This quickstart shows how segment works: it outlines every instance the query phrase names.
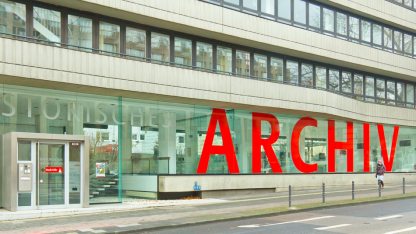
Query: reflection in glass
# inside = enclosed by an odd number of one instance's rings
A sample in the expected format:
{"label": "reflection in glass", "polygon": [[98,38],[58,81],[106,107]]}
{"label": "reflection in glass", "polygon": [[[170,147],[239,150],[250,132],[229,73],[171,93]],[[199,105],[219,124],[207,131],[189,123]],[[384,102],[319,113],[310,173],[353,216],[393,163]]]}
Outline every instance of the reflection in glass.
{"label": "reflection in glass", "polygon": [[72,15],[68,15],[68,45],[85,48],[92,48],[92,20],[87,18]]}
{"label": "reflection in glass", "polygon": [[405,102],[405,88],[404,83],[400,82],[398,82],[396,83],[397,87],[397,101],[403,103]]}
{"label": "reflection in glass", "polygon": [[290,20],[291,20],[291,0],[278,0],[278,17],[283,19]]}
{"label": "reflection in glass", "polygon": [[349,37],[353,39],[359,39],[359,19],[355,17],[349,16]]}
{"label": "reflection in glass", "polygon": [[237,5],[238,7],[239,3],[239,0],[224,0],[224,3],[228,4]]}
{"label": "reflection in glass", "polygon": [[393,33],[391,29],[385,27],[383,28],[384,30],[384,37],[383,35],[384,41],[384,47],[388,49],[392,49]]}
{"label": "reflection in glass", "polygon": [[380,79],[376,79],[376,91],[377,103],[385,103],[386,94],[385,85],[385,80]]}
{"label": "reflection in glass", "polygon": [[382,31],[382,27],[380,25],[374,24],[373,25],[373,43],[376,45],[381,46],[382,44],[382,37],[383,39]]}
{"label": "reflection in glass", "polygon": [[395,86],[395,82],[391,81],[387,81],[386,94],[386,98],[388,99],[388,103],[386,104],[390,104],[394,105],[395,103],[396,98],[395,95],[396,88]]}
{"label": "reflection in glass", "polygon": [[146,57],[146,32],[143,30],[127,27],[126,28],[126,54],[130,56],[138,57],[142,57],[142,58]]}
{"label": "reflection in glass", "polygon": [[402,52],[403,48],[403,34],[401,32],[395,31],[394,32],[394,49],[395,51]]}
{"label": "reflection in glass", "polygon": [[248,52],[236,50],[236,74],[238,75],[245,76],[249,76],[250,74],[250,53]]}
{"label": "reflection in glass", "polygon": [[211,70],[213,69],[213,49],[211,44],[200,42],[196,42],[196,67]]}
{"label": "reflection in glass", "polygon": [[253,74],[256,78],[257,77],[265,79],[267,78],[267,57],[263,55],[255,54],[254,55]]}
{"label": "reflection in glass", "polygon": [[339,91],[340,89],[340,81],[339,70],[331,69],[329,69],[329,78],[328,89],[334,91]]}
{"label": "reflection in glass", "polygon": [[286,63],[286,74],[284,78],[284,81],[285,83],[298,84],[299,76],[299,67],[298,62],[288,60]]}
{"label": "reflection in glass", "polygon": [[261,0],[260,5],[261,3],[261,12],[266,14],[273,15],[275,14],[275,0]]}
{"label": "reflection in glass", "polygon": [[36,7],[33,7],[33,37],[40,40],[59,43],[61,42],[61,13],[57,11]]}
{"label": "reflection in glass", "polygon": [[152,32],[151,35],[151,59],[163,62],[170,62],[170,40],[169,35],[168,35]]}
{"label": "reflection in glass", "polygon": [[[364,94],[364,88],[363,75],[358,74],[354,74],[354,94],[358,96],[363,96]],[[360,97],[356,98],[362,100],[362,98]]]}
{"label": "reflection in glass", "polygon": [[367,21],[363,20],[361,20],[361,39],[365,42],[371,43],[371,23]]}
{"label": "reflection in glass", "polygon": [[321,17],[320,6],[309,3],[309,26],[319,29],[320,27],[321,21]]}
{"label": "reflection in glass", "polygon": [[175,37],[174,41],[175,45],[174,52],[174,58],[175,64],[183,65],[188,66],[192,66],[192,41],[190,40],[177,37]]}
{"label": "reflection in glass", "polygon": [[316,88],[325,89],[327,88],[327,69],[325,67],[321,67],[317,66],[315,70],[316,74]]}
{"label": "reflection in glass", "polygon": [[100,22],[99,26],[100,30],[99,37],[99,49],[102,51],[113,53],[119,53],[120,51],[120,26],[118,25],[108,23],[104,22]]}
{"label": "reflection in glass", "polygon": [[25,5],[20,3],[4,0],[0,0],[0,32],[10,34],[21,36],[26,36],[26,9]]}
{"label": "reflection in glass", "polygon": [[342,92],[347,93],[351,93],[352,91],[352,74],[349,72],[342,72],[341,83],[341,88]]}
{"label": "reflection in glass", "polygon": [[294,0],[294,21],[297,23],[304,25],[306,24],[306,2],[302,0]]}
{"label": "reflection in glass", "polygon": [[342,13],[336,12],[336,30],[337,34],[343,36],[347,36],[347,19],[347,15],[346,15]]}
{"label": "reflection in glass", "polygon": [[270,64],[270,77],[272,81],[283,82],[283,59],[279,58],[271,57]]}
{"label": "reflection in glass", "polygon": [[412,46],[413,48],[412,41],[412,36],[408,34],[404,34],[404,39],[403,37],[404,45],[404,51],[406,54],[410,54],[411,56],[412,52]]}
{"label": "reflection in glass", "polygon": [[374,97],[375,93],[374,95],[374,78],[370,76],[366,76],[365,79],[365,95],[368,97]]}
{"label": "reflection in glass", "polygon": [[217,46],[217,71],[222,72],[231,73],[232,71],[232,51],[230,48],[219,46]]}
{"label": "reflection in glass", "polygon": [[[414,91],[414,86],[411,84],[406,84],[406,102],[409,104],[406,106],[412,107],[413,107],[413,106],[415,99],[414,100],[415,96]],[[412,105],[409,105],[410,104]]]}
{"label": "reflection in glass", "polygon": [[309,64],[302,63],[301,68],[301,85],[307,87],[313,87],[313,65]]}
{"label": "reflection in glass", "polygon": [[325,31],[334,32],[334,11],[329,9],[323,8],[323,27]]}
{"label": "reflection in glass", "polygon": [[243,7],[254,11],[257,11],[257,1],[249,0],[243,0]]}

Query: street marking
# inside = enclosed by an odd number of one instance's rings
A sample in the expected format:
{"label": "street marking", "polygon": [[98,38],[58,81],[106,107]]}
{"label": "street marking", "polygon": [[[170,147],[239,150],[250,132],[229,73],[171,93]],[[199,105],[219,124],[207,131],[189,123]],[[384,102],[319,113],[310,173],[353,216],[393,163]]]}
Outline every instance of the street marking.
{"label": "street marking", "polygon": [[116,226],[120,228],[129,227],[141,225],[142,224],[135,223],[137,224],[131,224],[117,225]]}
{"label": "street marking", "polygon": [[338,225],[324,227],[316,228],[314,229],[318,230],[325,230],[337,228],[348,226],[352,225],[350,224],[342,224]]}
{"label": "street marking", "polygon": [[102,230],[94,230],[91,232],[96,233],[106,233],[106,231]]}
{"label": "street marking", "polygon": [[374,219],[382,221],[384,220],[396,218],[403,217],[403,215],[390,215],[392,216],[388,216],[376,218]]}
{"label": "street marking", "polygon": [[85,228],[87,229],[78,229],[78,231],[83,232],[91,232],[94,230],[90,228]]}
{"label": "street marking", "polygon": [[334,216],[319,216],[321,217],[316,217],[307,219],[297,220],[284,222],[278,223],[267,224],[261,225],[257,224],[247,225],[243,225],[237,227],[241,228],[253,228],[264,227],[280,225],[285,224],[295,223],[311,221],[336,217]]}
{"label": "street marking", "polygon": [[261,226],[257,224],[252,224],[254,225],[245,225],[237,226],[240,228],[256,228]]}
{"label": "street marking", "polygon": [[405,232],[416,230],[416,226],[415,226],[413,227],[412,227],[404,229],[393,231],[384,233],[387,234],[393,234]]}

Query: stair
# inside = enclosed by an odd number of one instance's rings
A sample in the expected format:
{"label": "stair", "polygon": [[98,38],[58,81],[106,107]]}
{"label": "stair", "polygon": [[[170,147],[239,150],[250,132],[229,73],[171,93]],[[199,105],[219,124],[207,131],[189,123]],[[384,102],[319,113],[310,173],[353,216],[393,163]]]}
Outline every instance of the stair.
{"label": "stair", "polygon": [[118,194],[118,180],[117,175],[115,175],[109,174],[104,177],[100,178],[96,178],[95,174],[90,176],[90,193],[89,195],[90,199],[109,196],[117,196]]}

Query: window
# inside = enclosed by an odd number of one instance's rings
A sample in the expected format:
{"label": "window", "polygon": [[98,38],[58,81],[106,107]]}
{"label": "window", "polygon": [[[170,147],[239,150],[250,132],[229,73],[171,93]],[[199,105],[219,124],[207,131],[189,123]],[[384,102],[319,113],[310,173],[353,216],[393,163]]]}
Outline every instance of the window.
{"label": "window", "polygon": [[152,32],[151,35],[151,59],[157,61],[166,62],[170,62],[170,40],[169,35],[168,35]]}
{"label": "window", "polygon": [[406,84],[406,102],[408,103],[407,106],[410,107],[414,107],[414,86],[411,84]]}
{"label": "window", "polygon": [[398,103],[399,101],[398,105],[404,105],[399,103],[404,103],[405,101],[405,88],[404,83],[400,82],[398,82],[396,83],[397,87],[397,96],[396,94],[397,99]]}
{"label": "window", "polygon": [[343,36],[347,36],[347,17],[346,15],[342,13],[336,12],[336,31],[338,35]]}
{"label": "window", "polygon": [[315,73],[316,79],[316,88],[324,89],[328,88],[326,87],[327,75],[327,69],[325,67],[321,67],[317,66],[315,70],[316,74]]}
{"label": "window", "polygon": [[302,63],[301,68],[301,85],[307,87],[313,87],[313,65],[309,64]]}
{"label": "window", "polygon": [[391,29],[389,28],[384,27],[384,46],[386,49],[390,49],[390,50],[392,49],[393,33]]}
{"label": "window", "polygon": [[366,42],[371,43],[371,23],[367,21],[363,20],[361,20],[361,37],[362,41]]}
{"label": "window", "polygon": [[334,91],[339,91],[340,89],[339,70],[331,69],[329,69],[329,78],[328,89]]}
{"label": "window", "polygon": [[291,0],[278,0],[278,17],[282,19],[289,20],[291,20]]}
{"label": "window", "polygon": [[260,78],[267,79],[267,57],[263,55],[255,54],[254,53],[254,57],[253,72],[254,76]]}
{"label": "window", "polygon": [[175,47],[174,50],[174,60],[175,64],[183,65],[188,66],[192,66],[192,42],[191,40],[177,37],[175,37],[174,42]]}
{"label": "window", "polygon": [[360,39],[359,34],[359,19],[355,17],[349,16],[349,37],[352,39],[358,40]]}
{"label": "window", "polygon": [[146,56],[146,32],[143,30],[136,29],[134,28],[126,27],[126,54],[130,56],[145,58]]}
{"label": "window", "polygon": [[382,27],[380,25],[374,24],[373,25],[373,29],[372,27],[373,35],[373,43],[377,46],[382,46]]}
{"label": "window", "polygon": [[334,11],[329,9],[323,8],[323,27],[325,31],[332,32],[333,34],[334,30]]}
{"label": "window", "polygon": [[260,5],[261,3],[261,12],[265,14],[272,15],[274,16],[275,14],[275,0],[261,0]]}
{"label": "window", "polygon": [[380,79],[376,79],[376,91],[377,103],[385,103],[386,93],[385,84],[385,80]]}
{"label": "window", "polygon": [[92,47],[92,20],[87,18],[80,17],[71,15],[68,15],[68,45],[79,47],[81,47],[85,49],[89,48],[90,50]]}
{"label": "window", "polygon": [[104,22],[100,22],[99,25],[99,49],[102,51],[112,53],[119,53],[120,51],[120,26],[118,25],[108,23]]}
{"label": "window", "polygon": [[33,37],[40,40],[50,42],[61,43],[61,12],[46,9],[37,7],[33,7]]}
{"label": "window", "polygon": [[387,81],[386,90],[387,105],[388,104],[393,105],[395,104],[396,96],[396,87],[395,82],[391,81]]}
{"label": "window", "polygon": [[365,79],[365,92],[366,100],[370,101],[374,101],[374,94],[375,96],[374,90],[375,92],[374,85],[374,78],[370,76],[366,76]]}
{"label": "window", "polygon": [[352,91],[352,74],[349,72],[342,72],[341,87],[342,92],[347,93],[351,93]]}
{"label": "window", "polygon": [[236,73],[237,75],[246,76],[250,76],[250,53],[248,52],[236,50]]}
{"label": "window", "polygon": [[416,36],[414,37],[413,38],[413,54],[416,58]]}
{"label": "window", "polygon": [[412,0],[403,0],[404,5],[411,8],[412,6]]}
{"label": "window", "polygon": [[354,93],[359,100],[363,100],[362,96],[364,95],[364,88],[363,75],[359,74],[354,74]]}
{"label": "window", "polygon": [[285,83],[298,84],[299,76],[299,67],[298,62],[288,60],[286,63],[286,74],[284,78],[284,81]]}
{"label": "window", "polygon": [[10,34],[21,36],[26,36],[26,6],[23,4],[9,1],[5,0],[0,0],[0,32]]}
{"label": "window", "polygon": [[317,29],[321,29],[320,28],[321,17],[320,6],[313,4],[309,3],[309,26]]}
{"label": "window", "polygon": [[232,51],[230,48],[219,46],[217,46],[217,71],[229,73],[232,73]]}
{"label": "window", "polygon": [[302,25],[306,25],[306,2],[302,0],[294,0],[294,22]]}
{"label": "window", "polygon": [[243,7],[250,10],[255,11],[257,11],[258,7],[257,5],[257,1],[249,0],[243,0]]}
{"label": "window", "polygon": [[411,55],[412,53],[413,44],[412,43],[412,36],[408,34],[404,34],[403,38],[404,46],[404,52],[407,54]]}
{"label": "window", "polygon": [[394,32],[394,50],[398,52],[402,52],[403,50],[403,34],[401,32],[395,31]]}
{"label": "window", "polygon": [[239,4],[239,0],[224,0],[224,3],[227,4],[234,5],[238,6]]}
{"label": "window", "polygon": [[283,59],[279,58],[275,58],[273,56],[270,60],[270,77],[272,81],[284,82],[283,81]]}
{"label": "window", "polygon": [[196,42],[196,67],[211,70],[213,69],[213,54],[212,45],[207,43],[200,42]]}

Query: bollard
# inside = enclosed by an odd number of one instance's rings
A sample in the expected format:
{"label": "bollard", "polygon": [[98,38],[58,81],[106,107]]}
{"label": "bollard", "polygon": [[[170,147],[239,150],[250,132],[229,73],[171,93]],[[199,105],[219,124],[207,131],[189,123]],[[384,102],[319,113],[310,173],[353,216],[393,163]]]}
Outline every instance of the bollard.
{"label": "bollard", "polygon": [[381,183],[377,184],[379,185],[378,188],[379,197],[381,197]]}
{"label": "bollard", "polygon": [[325,183],[322,183],[322,203],[325,203]]}
{"label": "bollard", "polygon": [[291,196],[292,190],[291,192],[292,188],[291,190],[291,185],[289,185],[289,207],[291,207]]}
{"label": "bollard", "polygon": [[356,199],[355,198],[355,185],[353,180],[352,182],[352,200]]}
{"label": "bollard", "polygon": [[405,194],[405,178],[403,176],[403,194]]}

